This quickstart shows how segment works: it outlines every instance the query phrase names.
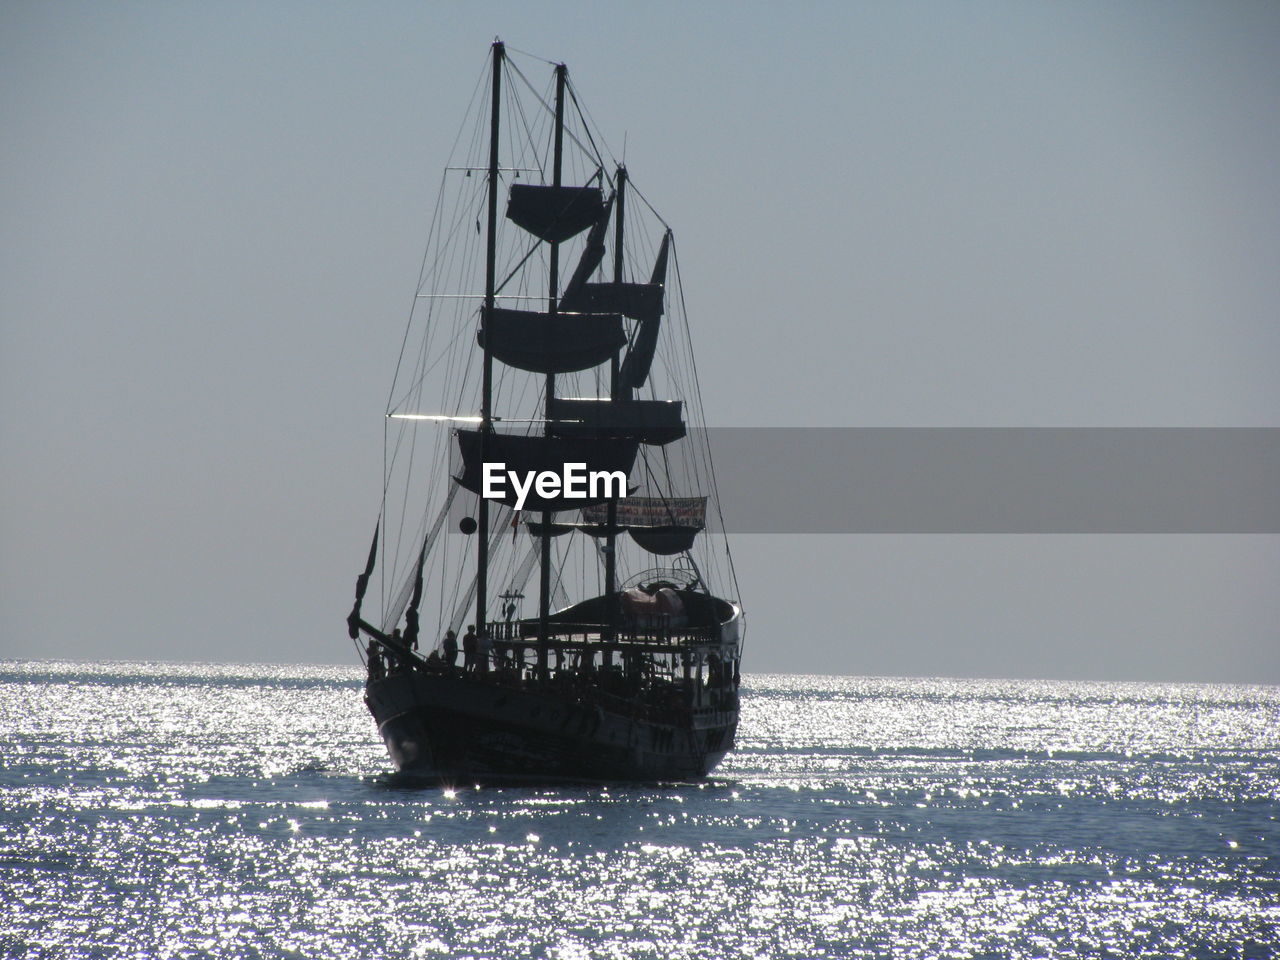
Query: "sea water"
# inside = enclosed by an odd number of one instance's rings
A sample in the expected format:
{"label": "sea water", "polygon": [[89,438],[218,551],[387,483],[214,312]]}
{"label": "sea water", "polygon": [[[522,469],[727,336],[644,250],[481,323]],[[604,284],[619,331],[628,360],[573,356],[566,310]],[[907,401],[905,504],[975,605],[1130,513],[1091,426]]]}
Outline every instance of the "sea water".
{"label": "sea water", "polygon": [[1280,931],[1280,687],[747,676],[737,748],[705,784],[480,790],[466,783],[444,787],[396,778],[362,703],[359,674],[346,668],[118,663],[0,662],[0,954],[13,957],[608,958],[1271,957]]}

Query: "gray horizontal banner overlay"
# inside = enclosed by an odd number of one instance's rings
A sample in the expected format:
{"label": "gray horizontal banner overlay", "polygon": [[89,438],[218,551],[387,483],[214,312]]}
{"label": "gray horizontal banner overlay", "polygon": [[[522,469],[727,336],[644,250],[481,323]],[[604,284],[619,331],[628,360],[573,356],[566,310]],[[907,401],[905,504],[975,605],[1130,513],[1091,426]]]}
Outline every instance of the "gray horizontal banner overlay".
{"label": "gray horizontal banner overlay", "polygon": [[707,430],[726,529],[732,533],[1128,533],[1280,533],[1280,428],[712,428]]}

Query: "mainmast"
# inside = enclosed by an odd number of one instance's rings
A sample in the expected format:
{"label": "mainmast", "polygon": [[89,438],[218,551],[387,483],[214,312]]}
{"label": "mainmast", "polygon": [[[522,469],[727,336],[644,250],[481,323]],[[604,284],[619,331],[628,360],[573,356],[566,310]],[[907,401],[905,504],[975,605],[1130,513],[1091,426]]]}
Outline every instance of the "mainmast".
{"label": "mainmast", "polygon": [[[546,534],[541,538],[540,553],[539,626],[539,672],[545,676],[548,668],[547,661],[550,607],[551,543],[550,535],[552,512],[543,510],[541,520]],[[553,187],[558,190],[562,185],[564,111],[564,102],[567,68],[563,63],[555,66],[556,83],[553,170]],[[548,297],[548,315],[554,318],[558,311],[559,240],[553,239],[550,244]],[[555,373],[548,372],[545,381],[545,415],[544,434],[550,437],[555,396]]]}
{"label": "mainmast", "polygon": [[[616,570],[617,510],[617,497],[611,497],[608,502],[606,521],[605,568],[606,628],[607,640],[613,640],[617,623]],[[619,164],[617,168],[616,185],[615,239],[613,281],[619,288],[623,281],[624,237],[624,225],[627,172],[625,166]],[[619,357],[614,353],[610,365],[610,398],[614,403],[620,399]],[[632,392],[628,388],[627,397]]]}
{"label": "mainmast", "polygon": [[[484,308],[486,319],[493,314],[496,289],[496,236],[497,226],[501,75],[505,49],[501,40],[492,44],[492,72],[487,224],[486,276]],[[483,634],[486,628],[489,538],[490,521],[488,500],[480,496],[478,510],[476,625],[478,633]],[[483,367],[480,436],[480,457],[483,462],[487,456],[488,438],[492,432],[492,350],[487,340],[483,348]]]}

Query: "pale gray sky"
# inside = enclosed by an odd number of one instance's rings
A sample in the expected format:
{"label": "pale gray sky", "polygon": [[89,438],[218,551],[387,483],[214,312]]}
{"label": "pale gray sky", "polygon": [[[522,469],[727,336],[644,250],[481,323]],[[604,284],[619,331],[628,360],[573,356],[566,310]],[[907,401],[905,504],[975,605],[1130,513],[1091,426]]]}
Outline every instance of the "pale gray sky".
{"label": "pale gray sky", "polygon": [[[343,662],[352,658],[343,622],[377,505],[383,407],[441,170],[495,34],[512,47],[563,61],[612,147],[676,230],[709,423],[730,426],[1280,426],[1280,116],[1280,7],[1272,3],[387,4],[6,3],[0,15],[0,655]],[[1280,538],[1272,536],[883,536],[740,537],[735,550],[750,622],[748,669],[844,673],[1280,681]]]}

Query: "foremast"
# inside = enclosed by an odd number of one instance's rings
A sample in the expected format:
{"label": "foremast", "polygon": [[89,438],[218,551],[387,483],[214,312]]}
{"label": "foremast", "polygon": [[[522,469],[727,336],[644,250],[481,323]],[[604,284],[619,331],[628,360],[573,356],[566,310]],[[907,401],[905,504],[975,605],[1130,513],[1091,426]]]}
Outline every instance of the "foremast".
{"label": "foremast", "polygon": [[[484,309],[486,317],[493,314],[496,295],[496,258],[501,78],[505,47],[501,41],[495,41],[492,46],[491,107],[488,179],[486,257]],[[476,628],[483,634],[487,627],[488,575],[490,528],[489,501],[481,496],[478,507],[477,579],[476,602]],[[482,463],[488,458],[493,419],[492,408],[492,378],[493,356],[491,347],[486,341],[482,345],[483,355],[481,414],[479,451]]]}

